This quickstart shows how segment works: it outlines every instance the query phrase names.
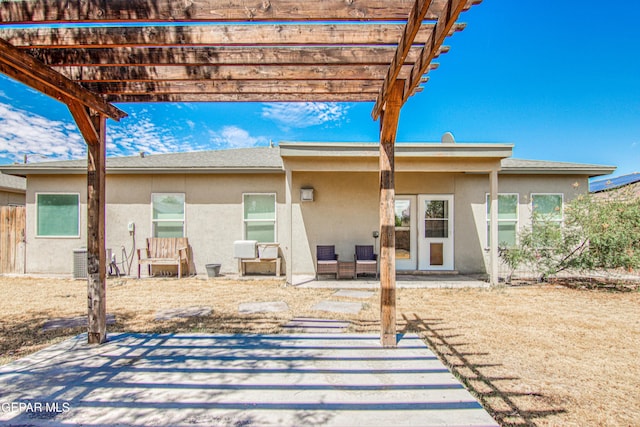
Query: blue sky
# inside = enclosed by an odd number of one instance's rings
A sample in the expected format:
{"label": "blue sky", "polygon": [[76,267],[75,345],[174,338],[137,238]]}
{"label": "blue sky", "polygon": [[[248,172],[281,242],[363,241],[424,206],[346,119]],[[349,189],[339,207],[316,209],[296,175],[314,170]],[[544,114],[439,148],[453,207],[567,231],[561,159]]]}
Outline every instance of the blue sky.
{"label": "blue sky", "polygon": [[[467,29],[446,40],[452,51],[438,59],[440,68],[432,72],[423,92],[411,98],[402,110],[397,142],[436,142],[444,132],[451,131],[459,142],[495,142],[515,144],[514,157],[533,159],[616,165],[615,176],[640,170],[640,28],[637,24],[640,2],[626,1],[606,8],[597,0],[486,0],[463,15],[461,21],[468,23]],[[331,103],[252,104],[122,104],[118,106],[130,115],[119,123],[108,121],[108,156],[136,154],[140,151],[156,153],[269,145],[269,141],[342,141],[373,142],[378,140],[379,123],[371,119],[372,103],[335,104]],[[26,153],[34,161],[85,157],[84,144],[65,106],[22,85],[0,75],[0,164],[22,161]]]}

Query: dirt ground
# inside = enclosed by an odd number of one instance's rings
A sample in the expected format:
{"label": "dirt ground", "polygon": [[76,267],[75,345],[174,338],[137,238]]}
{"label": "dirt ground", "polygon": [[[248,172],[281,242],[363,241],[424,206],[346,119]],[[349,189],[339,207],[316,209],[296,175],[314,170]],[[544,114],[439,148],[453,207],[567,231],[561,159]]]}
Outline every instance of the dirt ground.
{"label": "dirt ground", "polygon": [[[640,291],[618,292],[569,288],[557,284],[486,289],[398,289],[397,294],[398,331],[418,331],[425,341],[467,386],[501,425],[580,426],[640,426]],[[352,332],[379,331],[379,293],[364,301],[364,308],[358,315],[342,315],[311,310],[314,304],[327,299],[353,301],[349,298],[332,296],[334,290],[285,287],[282,281],[264,280],[237,281],[190,279],[109,279],[107,286],[107,312],[115,315],[116,322],[108,331],[153,332],[245,332],[278,333],[282,324],[295,317],[315,317],[350,320]],[[0,364],[4,364],[56,342],[86,331],[82,328],[42,331],[43,324],[51,318],[86,315],[86,282],[76,280],[0,277]],[[212,307],[211,316],[165,321],[155,321],[157,310],[192,307]],[[290,311],[270,314],[238,315],[240,302],[285,301]]]}

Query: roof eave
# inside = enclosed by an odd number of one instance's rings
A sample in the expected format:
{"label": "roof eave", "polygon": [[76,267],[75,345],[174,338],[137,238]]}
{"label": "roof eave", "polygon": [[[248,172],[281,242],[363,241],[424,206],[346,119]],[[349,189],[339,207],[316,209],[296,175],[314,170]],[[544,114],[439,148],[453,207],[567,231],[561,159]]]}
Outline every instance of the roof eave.
{"label": "roof eave", "polygon": [[586,175],[589,177],[602,176],[610,174],[615,171],[616,167],[612,166],[604,166],[602,167],[577,167],[573,168],[561,167],[548,167],[544,168],[526,167],[503,167],[500,172],[502,174],[522,174],[557,175]]}
{"label": "roof eave", "polygon": [[[254,173],[284,173],[284,169],[281,167],[276,168],[272,167],[249,167],[212,168],[208,167],[196,168],[193,167],[175,168],[153,167],[155,168],[106,168],[107,175],[138,174],[155,174],[159,173],[166,174],[231,174]],[[86,175],[88,169],[81,167],[63,168],[34,167],[17,169],[9,168],[3,168],[0,170],[9,175],[24,176],[35,175]]]}
{"label": "roof eave", "polygon": [[[512,154],[514,144],[496,144],[462,143],[449,144],[435,143],[397,143],[395,147],[395,157],[411,157],[415,158],[426,157],[435,158],[456,157],[501,158],[509,158]],[[379,144],[367,143],[279,143],[281,157],[334,157],[338,158],[353,157],[379,157]]]}

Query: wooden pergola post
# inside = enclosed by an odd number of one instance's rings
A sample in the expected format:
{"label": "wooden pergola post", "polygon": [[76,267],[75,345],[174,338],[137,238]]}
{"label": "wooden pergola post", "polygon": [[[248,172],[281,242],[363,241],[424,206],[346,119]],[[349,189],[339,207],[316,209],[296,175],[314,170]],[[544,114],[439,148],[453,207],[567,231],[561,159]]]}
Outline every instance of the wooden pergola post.
{"label": "wooden pergola post", "polygon": [[380,299],[381,327],[381,342],[383,347],[397,347],[396,328],[396,291],[395,240],[395,204],[394,159],[395,143],[400,112],[402,105],[403,92],[405,84],[404,80],[397,80],[393,85],[384,110],[381,117],[380,154],[379,160],[380,198],[380,209],[379,213],[380,231],[380,279],[381,295]]}
{"label": "wooden pergola post", "polygon": [[77,102],[69,102],[68,107],[78,126],[87,144],[88,150],[87,177],[87,266],[88,282],[87,286],[88,300],[88,344],[100,344],[106,341],[106,261],[105,238],[105,212],[106,184],[105,180],[106,146],[106,116],[92,111]]}
{"label": "wooden pergola post", "polygon": [[88,145],[87,199],[87,243],[88,257],[87,262],[88,284],[88,344],[100,344],[106,341],[106,261],[105,238],[105,200],[106,196],[105,175],[106,147],[106,117],[102,115],[93,115],[91,118],[99,137],[99,143],[94,145]]}

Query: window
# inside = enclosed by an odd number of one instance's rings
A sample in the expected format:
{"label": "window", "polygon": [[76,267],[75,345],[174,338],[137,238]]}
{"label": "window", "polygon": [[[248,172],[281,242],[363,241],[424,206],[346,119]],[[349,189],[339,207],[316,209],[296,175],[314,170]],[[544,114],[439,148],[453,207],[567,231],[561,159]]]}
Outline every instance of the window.
{"label": "window", "polygon": [[171,194],[170,192],[165,194],[152,194],[152,233],[153,237],[184,237],[185,223],[185,195],[180,193]]}
{"label": "window", "polygon": [[276,236],[275,228],[276,222],[276,194],[243,194],[243,206],[244,238],[248,240],[256,240],[259,242],[276,242]]}
{"label": "window", "polygon": [[79,214],[80,210],[79,199],[79,194],[54,194],[38,193],[36,196],[36,235],[39,237],[80,237],[80,225]]}
{"label": "window", "polygon": [[448,225],[449,211],[448,200],[428,200],[425,204],[425,238],[447,238],[449,229]]}
{"label": "window", "polygon": [[[510,247],[515,246],[518,227],[518,194],[498,194],[498,243]],[[486,201],[487,238],[487,246],[490,246],[490,211],[491,203],[489,194],[486,194]]]}
{"label": "window", "polygon": [[532,210],[534,222],[536,218],[543,220],[557,223],[558,226],[562,225],[563,217],[563,194],[532,194]]}

